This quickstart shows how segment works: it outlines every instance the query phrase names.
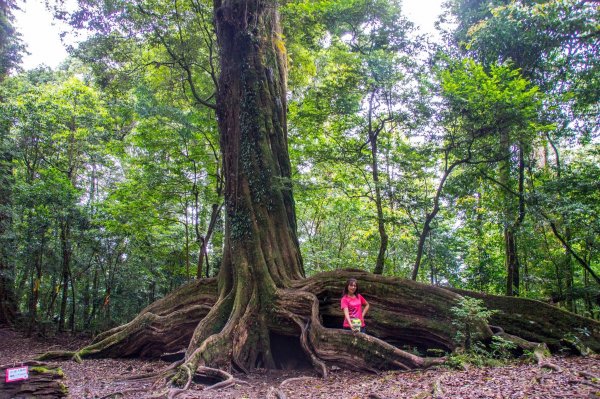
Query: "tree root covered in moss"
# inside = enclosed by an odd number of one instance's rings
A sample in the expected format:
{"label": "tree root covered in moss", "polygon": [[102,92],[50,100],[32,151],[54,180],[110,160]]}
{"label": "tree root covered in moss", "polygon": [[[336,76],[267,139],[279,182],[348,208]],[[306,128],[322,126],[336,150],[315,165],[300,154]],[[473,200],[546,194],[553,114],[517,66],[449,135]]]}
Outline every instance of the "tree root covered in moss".
{"label": "tree root covered in moss", "polygon": [[[145,309],[131,322],[100,335],[88,346],[74,352],[48,352],[43,359],[136,356],[159,357],[164,353],[183,351],[187,342],[184,358],[161,372],[132,379],[137,383],[155,380],[153,396],[174,398],[196,383],[209,384],[206,389],[218,389],[233,385],[236,381],[231,373],[232,369],[245,372],[257,367],[272,368],[286,367],[299,359],[325,378],[332,367],[343,367],[360,371],[377,372],[390,369],[401,370],[420,369],[443,363],[445,358],[427,358],[414,353],[415,349],[425,352],[428,347],[449,352],[455,348],[453,339],[456,334],[450,309],[462,297],[445,289],[393,278],[372,275],[366,272],[345,270],[320,274],[303,280],[292,281],[288,288],[276,288],[266,296],[256,283],[245,285],[243,292],[224,291],[218,299],[215,280],[201,280],[187,285]],[[349,277],[357,277],[364,296],[372,306],[367,321],[369,335],[340,329],[342,318],[339,302],[344,281]],[[509,322],[492,329],[501,337],[532,353],[541,368],[553,366],[545,359],[548,349],[544,346],[505,332],[515,330]],[[490,339],[493,334],[489,326],[482,324],[479,328],[482,339]],[[593,328],[598,326],[592,321],[587,326]],[[284,355],[293,349],[291,358]],[[534,310],[528,317],[536,318]]]}
{"label": "tree root covered in moss", "polygon": [[30,362],[20,363],[20,366],[28,366],[28,370],[29,378],[23,383],[7,383],[5,376],[6,370],[10,368],[15,367],[14,364],[8,365],[0,365],[0,397],[5,398],[29,398],[52,399],[66,397],[68,396],[68,390],[62,381],[64,377],[62,370],[56,366],[34,361],[28,361]]}

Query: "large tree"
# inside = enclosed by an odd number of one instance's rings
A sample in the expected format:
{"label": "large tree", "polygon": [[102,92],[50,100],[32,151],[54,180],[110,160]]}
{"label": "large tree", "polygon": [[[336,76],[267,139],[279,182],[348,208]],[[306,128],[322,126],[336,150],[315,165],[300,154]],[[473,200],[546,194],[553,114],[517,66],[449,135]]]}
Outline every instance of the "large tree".
{"label": "large tree", "polygon": [[[440,360],[424,358],[404,351],[398,347],[436,348],[451,351],[457,346],[450,308],[460,299],[460,295],[441,288],[349,270],[327,273],[305,278],[296,233],[296,225],[286,127],[286,51],[281,28],[277,1],[243,0],[214,0],[214,18],[220,58],[220,75],[218,80],[216,109],[220,133],[225,183],[225,238],[223,258],[218,277],[191,282],[146,308],[131,322],[99,335],[91,345],[73,353],[49,353],[46,358],[58,356],[158,356],[187,348],[177,366],[166,371],[170,383],[164,393],[172,397],[182,391],[171,387],[188,388],[196,374],[226,378],[227,374],[220,370],[238,369],[243,371],[257,367],[280,367],[293,360],[312,365],[324,376],[332,363],[364,370],[425,367]],[[342,318],[338,303],[344,279],[357,276],[373,309],[369,335],[339,330]],[[562,312],[561,317],[578,327],[585,327],[594,333],[585,341],[588,346],[600,347],[598,323]],[[523,304],[523,319],[535,319],[535,308],[554,313],[554,308]],[[484,322],[476,326],[482,339],[491,338],[492,332]],[[559,345],[559,339],[541,333],[540,339]],[[512,324],[506,322],[506,331],[510,333]]]}

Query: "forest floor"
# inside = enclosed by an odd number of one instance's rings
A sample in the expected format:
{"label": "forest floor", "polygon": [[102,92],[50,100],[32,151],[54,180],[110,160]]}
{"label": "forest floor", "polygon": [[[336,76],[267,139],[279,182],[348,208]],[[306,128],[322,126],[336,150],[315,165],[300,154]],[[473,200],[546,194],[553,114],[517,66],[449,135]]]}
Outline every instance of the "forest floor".
{"label": "forest floor", "polygon": [[[515,362],[499,367],[470,368],[466,371],[453,370],[444,367],[410,372],[389,371],[377,375],[339,369],[332,371],[326,379],[319,378],[310,370],[257,370],[247,375],[235,375],[239,382],[232,386],[218,390],[205,390],[203,385],[196,384],[187,392],[179,396],[178,399],[231,398],[242,399],[275,398],[274,389],[279,388],[289,399],[304,398],[364,399],[371,398],[422,398],[429,397],[435,382],[441,389],[435,398],[529,398],[600,398],[600,355],[585,357],[568,357],[556,356],[548,360],[560,367],[561,371],[540,368],[536,365]],[[112,393],[140,386],[124,380],[124,378],[155,372],[169,366],[166,362],[135,359],[89,359],[80,364],[70,361],[64,361],[59,364],[66,376],[64,381],[69,388],[70,398],[77,399],[107,398],[111,397],[142,398],[149,396],[143,392],[129,393],[124,396],[106,396]],[[87,343],[84,339],[66,335],[49,338],[25,338],[21,333],[6,329],[0,329],[0,365],[16,365],[49,350],[73,350]]]}

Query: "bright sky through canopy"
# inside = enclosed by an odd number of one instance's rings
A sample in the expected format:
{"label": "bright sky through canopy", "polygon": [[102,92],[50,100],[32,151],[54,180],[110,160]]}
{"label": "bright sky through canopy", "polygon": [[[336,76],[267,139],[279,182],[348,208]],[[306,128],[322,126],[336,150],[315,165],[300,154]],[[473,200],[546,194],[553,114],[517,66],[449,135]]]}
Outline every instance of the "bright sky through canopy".
{"label": "bright sky through canopy", "polygon": [[23,42],[25,43],[30,54],[23,57],[22,67],[25,69],[33,69],[42,63],[55,69],[67,56],[67,52],[60,38],[60,34],[62,30],[66,30],[67,26],[54,21],[52,15],[46,8],[43,1],[37,0],[27,0],[24,4],[20,4],[21,11],[15,11],[16,20],[15,25],[22,37]]}
{"label": "bright sky through canopy", "polygon": [[[31,69],[41,64],[55,68],[66,58],[67,53],[60,38],[60,32],[68,30],[68,26],[53,19],[52,15],[46,8],[42,0],[26,0],[25,4],[21,4],[22,11],[15,12],[16,26],[22,36],[23,40],[31,54],[24,56],[22,65],[24,69]],[[444,0],[403,0],[404,14],[425,32],[434,33],[434,23],[441,12],[441,5]]]}

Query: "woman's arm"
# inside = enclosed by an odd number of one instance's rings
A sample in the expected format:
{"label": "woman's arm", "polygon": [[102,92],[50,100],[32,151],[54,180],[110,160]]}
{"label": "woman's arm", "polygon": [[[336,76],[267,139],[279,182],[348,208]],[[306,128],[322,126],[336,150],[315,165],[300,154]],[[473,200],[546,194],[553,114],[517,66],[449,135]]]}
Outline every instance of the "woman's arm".
{"label": "woman's arm", "polygon": [[370,306],[368,302],[365,299],[365,304],[364,308],[362,312],[363,320],[366,315],[368,311]]}
{"label": "woman's arm", "polygon": [[349,313],[348,308],[344,308],[343,310],[344,312],[345,318],[349,326],[353,326],[352,325]]}

